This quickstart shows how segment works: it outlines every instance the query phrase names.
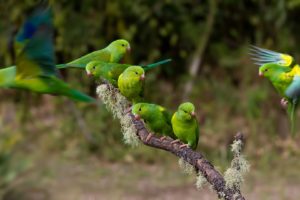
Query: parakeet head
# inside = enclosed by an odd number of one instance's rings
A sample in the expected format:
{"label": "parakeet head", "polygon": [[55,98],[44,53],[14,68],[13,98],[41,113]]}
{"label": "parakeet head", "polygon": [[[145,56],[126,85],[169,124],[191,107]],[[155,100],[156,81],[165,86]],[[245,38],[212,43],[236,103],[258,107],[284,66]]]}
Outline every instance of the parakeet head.
{"label": "parakeet head", "polygon": [[286,72],[288,72],[289,68],[285,67],[286,66],[279,65],[275,63],[269,63],[262,65],[259,69],[259,76],[263,76],[264,77],[269,78],[273,76],[277,73]]}
{"label": "parakeet head", "polygon": [[119,39],[114,41],[109,44],[108,49],[109,49],[114,52],[118,52],[118,54],[125,54],[125,53],[130,51],[131,49],[129,42],[123,39]]}
{"label": "parakeet head", "polygon": [[139,66],[131,66],[127,68],[123,73],[127,75],[126,76],[134,78],[139,78],[139,80],[143,81],[145,78],[145,72],[143,68]]}
{"label": "parakeet head", "polygon": [[139,120],[146,112],[147,108],[146,109],[145,103],[136,103],[138,104],[134,104],[132,108],[132,113],[134,114],[135,118],[135,119]]}
{"label": "parakeet head", "polygon": [[88,76],[98,76],[99,68],[100,70],[101,64],[103,62],[99,61],[93,61],[89,62],[86,66],[86,72]]}
{"label": "parakeet head", "polygon": [[190,120],[195,117],[195,108],[193,104],[189,102],[184,102],[186,103],[182,103],[178,108],[178,111],[177,111],[180,117],[186,120]]}

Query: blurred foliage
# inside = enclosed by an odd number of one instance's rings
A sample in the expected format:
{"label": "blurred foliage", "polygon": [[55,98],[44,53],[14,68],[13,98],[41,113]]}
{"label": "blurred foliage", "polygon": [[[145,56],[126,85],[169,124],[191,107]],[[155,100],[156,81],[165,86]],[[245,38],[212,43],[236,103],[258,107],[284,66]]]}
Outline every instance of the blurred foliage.
{"label": "blurred foliage", "polygon": [[[295,55],[300,54],[300,50],[297,46],[300,42],[298,19],[300,15],[300,0],[250,0],[246,1],[226,0],[216,0],[216,14],[214,18],[214,25],[202,58],[202,62],[190,99],[199,108],[198,113],[201,123],[200,149],[216,164],[224,168],[230,159],[229,145],[237,131],[243,131],[247,138],[246,155],[249,155],[253,167],[269,165],[281,155],[283,159],[292,156],[299,155],[299,144],[287,138],[289,127],[285,113],[279,105],[279,97],[268,82],[257,78],[257,67],[252,64],[247,54],[249,45],[253,44],[283,52],[291,53]],[[129,63],[149,63],[164,58],[173,58],[173,64],[148,72],[146,96],[148,100],[164,105],[174,110],[181,100],[182,89],[187,79],[191,57],[201,43],[211,4],[207,1],[193,0],[138,0],[134,1],[124,0],[90,0],[82,1],[50,0],[54,14],[56,53],[58,63],[67,62],[91,51],[105,47],[111,41],[118,38],[124,38],[130,41],[133,52],[124,59]],[[126,162],[139,161],[149,163],[166,160],[163,152],[145,147],[134,149],[124,147],[120,133],[119,122],[113,119],[100,102],[98,106],[75,103],[76,113],[69,101],[60,97],[43,96],[22,91],[4,90],[0,90],[0,187],[13,180],[16,175],[25,169],[32,169],[30,160],[37,156],[43,156],[55,153],[62,153],[62,156],[79,158],[93,153],[97,157],[113,162],[122,160]],[[32,0],[19,1],[15,0],[6,1],[0,0],[0,66],[8,66],[14,64],[14,59],[11,42],[13,35],[24,18],[28,9],[38,1]],[[94,96],[96,83],[88,78],[82,70],[62,70],[64,78],[74,86]],[[92,136],[92,141],[88,140],[86,136]],[[83,125],[78,123],[83,120]]]}

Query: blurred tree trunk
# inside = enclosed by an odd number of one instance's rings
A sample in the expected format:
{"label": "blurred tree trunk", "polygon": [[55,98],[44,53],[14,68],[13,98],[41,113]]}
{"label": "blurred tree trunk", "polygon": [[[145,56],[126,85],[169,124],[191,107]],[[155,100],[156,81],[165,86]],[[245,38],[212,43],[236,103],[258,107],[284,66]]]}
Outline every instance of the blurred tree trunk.
{"label": "blurred tree trunk", "polygon": [[186,83],[184,87],[183,101],[184,101],[188,99],[193,88],[194,81],[200,68],[202,63],[202,59],[204,51],[209,41],[210,36],[211,34],[215,19],[215,15],[217,10],[217,0],[210,0],[209,3],[209,12],[207,17],[206,24],[204,32],[202,36],[199,40],[196,50],[193,55],[191,61],[191,63],[189,69],[189,73],[190,77],[189,79]]}

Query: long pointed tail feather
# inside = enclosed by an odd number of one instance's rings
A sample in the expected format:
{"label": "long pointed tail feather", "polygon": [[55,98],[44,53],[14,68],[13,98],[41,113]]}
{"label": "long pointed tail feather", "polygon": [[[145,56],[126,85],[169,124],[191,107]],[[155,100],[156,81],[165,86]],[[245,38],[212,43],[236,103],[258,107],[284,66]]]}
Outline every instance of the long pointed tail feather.
{"label": "long pointed tail feather", "polygon": [[56,68],[61,69],[68,68],[72,68],[85,69],[86,65],[80,64],[58,64],[57,63]]}
{"label": "long pointed tail feather", "polygon": [[150,64],[143,66],[142,66],[145,71],[147,71],[160,65],[162,65],[168,63],[172,61],[172,59],[167,59],[163,60]]}
{"label": "long pointed tail feather", "polygon": [[88,103],[92,103],[96,101],[97,100],[77,90],[73,89],[71,90],[69,90],[67,94],[68,97],[74,100]]}
{"label": "long pointed tail feather", "polygon": [[293,138],[295,135],[295,113],[298,102],[294,101],[295,102],[290,102],[288,106],[288,111],[290,122],[290,128],[292,136]]}

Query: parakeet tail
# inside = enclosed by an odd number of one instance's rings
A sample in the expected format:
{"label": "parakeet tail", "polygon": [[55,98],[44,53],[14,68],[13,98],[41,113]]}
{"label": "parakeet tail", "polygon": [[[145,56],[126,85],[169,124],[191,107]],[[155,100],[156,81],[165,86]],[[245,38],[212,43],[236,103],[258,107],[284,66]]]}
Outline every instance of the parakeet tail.
{"label": "parakeet tail", "polygon": [[288,108],[288,112],[290,120],[291,130],[292,137],[296,136],[295,135],[295,112],[298,102],[291,102],[290,104],[289,102]]}
{"label": "parakeet tail", "polygon": [[172,61],[172,59],[166,59],[161,61],[159,61],[151,64],[145,65],[147,66],[142,66],[145,71],[149,70],[158,66],[161,65],[168,63]]}
{"label": "parakeet tail", "polygon": [[73,90],[69,90],[67,94],[68,97],[74,100],[88,103],[92,103],[96,101],[97,100],[77,90],[71,89]]}
{"label": "parakeet tail", "polygon": [[85,69],[86,65],[80,64],[59,64],[55,66],[57,67],[56,68],[60,69],[69,68],[76,68]]}

